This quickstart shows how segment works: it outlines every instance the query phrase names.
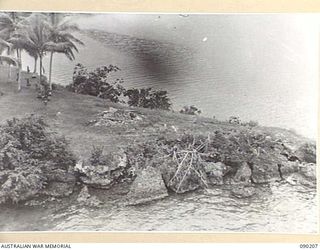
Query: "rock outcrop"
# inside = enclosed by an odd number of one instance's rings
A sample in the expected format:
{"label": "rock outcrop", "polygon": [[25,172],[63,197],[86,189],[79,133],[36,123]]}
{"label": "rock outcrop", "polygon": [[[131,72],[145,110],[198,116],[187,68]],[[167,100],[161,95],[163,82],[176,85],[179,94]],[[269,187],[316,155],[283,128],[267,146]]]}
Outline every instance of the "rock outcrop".
{"label": "rock outcrop", "polygon": [[292,174],[298,172],[300,168],[300,163],[297,161],[286,161],[279,165],[279,170],[281,174],[282,178],[286,178]]}
{"label": "rock outcrop", "polygon": [[77,198],[77,202],[83,205],[85,205],[91,207],[97,207],[101,205],[103,203],[95,196],[90,194],[87,186],[84,186],[79,193]]}
{"label": "rock outcrop", "polygon": [[204,184],[208,182],[206,178],[207,178],[205,173],[196,169],[190,167],[189,164],[182,165],[179,167],[173,160],[168,160],[160,166],[161,174],[162,172],[163,179],[167,188],[176,193],[183,193],[196,190]]}
{"label": "rock outcrop", "polygon": [[94,165],[86,164],[85,162],[81,161],[76,165],[75,170],[79,175],[80,181],[84,184],[92,187],[104,189],[109,189],[113,185],[119,181],[125,174],[127,167],[127,158],[125,154],[120,156],[118,155],[114,155],[114,159],[109,162],[109,165]]}
{"label": "rock outcrop", "polygon": [[310,163],[316,163],[316,145],[313,143],[303,143],[294,153],[295,155],[300,161]]}
{"label": "rock outcrop", "polygon": [[282,157],[279,155],[274,155],[272,154],[268,155],[264,155],[264,154],[257,157],[250,162],[252,170],[252,181],[255,183],[266,183],[270,182],[279,181],[282,179],[281,176],[279,169],[279,165],[288,160],[284,158],[286,157]]}
{"label": "rock outcrop", "polygon": [[127,205],[136,205],[164,198],[168,196],[168,193],[160,171],[153,167],[148,167],[145,169],[143,169],[138,173],[136,178],[132,184],[129,192],[127,195]]}
{"label": "rock outcrop", "polygon": [[235,182],[247,183],[251,182],[252,171],[248,163],[244,162],[240,165],[240,167],[237,171],[233,179],[234,179]]}
{"label": "rock outcrop", "polygon": [[53,168],[47,170],[47,184],[43,190],[42,189],[42,194],[49,196],[56,197],[63,197],[68,196],[73,193],[74,188],[76,181],[76,176],[75,172],[72,167],[67,168],[69,169],[64,170],[60,168],[55,168],[51,167]]}
{"label": "rock outcrop", "polygon": [[213,163],[215,162],[205,162],[204,165],[204,170],[207,176],[208,180],[211,185],[221,185],[225,182],[223,182],[223,178],[225,175],[230,169],[230,167],[221,162]]}

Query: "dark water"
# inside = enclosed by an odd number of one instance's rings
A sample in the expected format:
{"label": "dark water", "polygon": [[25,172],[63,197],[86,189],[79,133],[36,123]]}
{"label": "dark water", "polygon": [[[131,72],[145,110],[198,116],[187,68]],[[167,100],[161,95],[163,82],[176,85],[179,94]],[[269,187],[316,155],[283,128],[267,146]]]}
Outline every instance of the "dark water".
{"label": "dark water", "polygon": [[[231,116],[238,116],[245,121],[254,120],[264,125],[282,127],[292,129],[307,137],[316,138],[317,83],[318,75],[318,16],[309,15],[191,15],[184,17],[177,15],[140,15],[111,14],[107,15],[77,16],[74,20],[84,29],[95,29],[100,31],[93,33],[77,35],[87,45],[81,48],[75,62],[70,62],[62,55],[54,55],[53,81],[64,85],[70,83],[74,65],[79,62],[92,69],[102,65],[117,64],[122,70],[114,77],[122,77],[127,87],[150,87],[167,90],[172,100],[174,109],[178,110],[185,105],[195,105],[203,111],[203,115],[220,119],[227,119]],[[33,64],[32,59],[26,57],[24,66]],[[49,65],[47,56],[45,65]]]}
{"label": "dark water", "polygon": [[316,233],[318,229],[318,212],[316,204],[317,199],[313,189],[276,183],[269,186],[260,187],[259,195],[251,198],[239,199],[231,196],[228,190],[214,189],[183,195],[171,196],[162,200],[139,206],[124,206],[120,204],[106,204],[103,208],[96,209],[75,205],[50,211],[39,208],[22,209],[14,211],[9,209],[2,211],[0,225],[1,231],[88,231],[201,231],[224,232],[269,232],[292,233]]}

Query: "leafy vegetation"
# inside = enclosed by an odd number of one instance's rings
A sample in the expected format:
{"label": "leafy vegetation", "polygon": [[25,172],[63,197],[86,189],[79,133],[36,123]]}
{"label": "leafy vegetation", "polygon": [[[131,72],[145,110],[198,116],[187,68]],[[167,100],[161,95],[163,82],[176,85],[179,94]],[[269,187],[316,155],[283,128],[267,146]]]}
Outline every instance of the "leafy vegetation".
{"label": "leafy vegetation", "polygon": [[107,163],[107,159],[103,152],[104,150],[103,146],[93,146],[93,148],[91,152],[91,155],[89,159],[89,163],[94,166],[106,164]]}
{"label": "leafy vegetation", "polygon": [[192,105],[190,106],[184,106],[183,109],[180,110],[180,113],[185,114],[192,115],[201,114],[201,110],[196,107],[197,106]]}
{"label": "leafy vegetation", "polygon": [[120,102],[120,97],[124,92],[125,90],[121,84],[124,81],[121,79],[117,79],[113,81],[109,81],[109,77],[112,72],[116,72],[120,70],[118,67],[112,65],[100,67],[92,71],[88,71],[82,64],[77,64],[74,70],[73,77],[73,82],[67,88],[72,91],[76,93],[90,95],[95,96],[115,102],[115,103]]}
{"label": "leafy vegetation", "polygon": [[47,180],[50,176],[52,169],[67,170],[69,166],[72,166],[76,163],[74,157],[68,148],[68,144],[64,137],[61,137],[48,130],[48,125],[44,122],[43,118],[31,115],[25,118],[8,120],[6,124],[0,127],[0,203],[11,201],[15,203],[35,196],[46,186]]}
{"label": "leafy vegetation", "polygon": [[125,96],[129,97],[128,104],[129,106],[144,107],[142,108],[157,109],[170,110],[171,105],[170,100],[167,95],[167,91],[160,90],[156,91],[151,88],[144,88],[138,89],[134,88],[126,91],[125,92]]}
{"label": "leafy vegetation", "polygon": [[230,124],[240,125],[241,123],[241,122],[240,118],[235,116],[231,116],[228,121]]}
{"label": "leafy vegetation", "polygon": [[117,66],[112,65],[99,67],[92,71],[88,71],[86,67],[81,64],[76,64],[73,75],[73,82],[69,85],[67,87],[70,91],[81,94],[96,96],[116,103],[120,102],[124,103],[125,96],[128,98],[127,104],[130,106],[141,107],[153,109],[158,109],[169,110],[171,107],[171,102],[167,95],[167,91],[159,90],[152,90],[152,88],[144,88],[138,89],[134,88],[130,89],[125,89],[123,86],[123,79],[118,78],[114,80],[111,80],[111,74],[120,70]]}

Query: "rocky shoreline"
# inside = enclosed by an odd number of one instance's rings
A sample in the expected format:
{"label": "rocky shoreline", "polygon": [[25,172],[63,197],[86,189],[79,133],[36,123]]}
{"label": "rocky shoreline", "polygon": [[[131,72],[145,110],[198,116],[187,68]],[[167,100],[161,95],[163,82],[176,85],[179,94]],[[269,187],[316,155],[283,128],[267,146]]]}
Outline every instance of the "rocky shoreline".
{"label": "rocky shoreline", "polygon": [[[247,124],[233,124],[199,116],[186,115],[172,112],[139,108],[130,108],[120,105],[112,104],[98,98],[74,94],[62,89],[56,92],[50,106],[43,110],[43,119],[28,118],[8,120],[6,125],[1,125],[2,144],[0,148],[2,157],[0,177],[0,193],[1,203],[36,205],[46,206],[47,201],[55,203],[60,199],[91,206],[105,204],[109,202],[136,205],[164,198],[172,194],[180,194],[201,189],[207,190],[219,188],[228,188],[233,196],[239,198],[247,198],[255,195],[260,185],[276,182],[282,182],[316,188],[316,143],[287,130]],[[20,96],[21,103],[12,102],[13,107],[20,107],[17,111],[20,117],[37,109],[38,105],[26,101]],[[67,136],[67,140],[63,139],[53,138],[51,132],[41,123],[48,123],[58,134]],[[35,91],[29,90],[24,92],[25,99],[30,100]],[[4,114],[11,106],[6,103]],[[80,108],[75,107],[74,103],[82,103]],[[23,158],[17,160],[17,153]],[[8,100],[10,91],[6,91]]]}
{"label": "rocky shoreline", "polygon": [[[240,199],[252,197],[258,193],[261,185],[279,182],[305,186],[312,189],[316,189],[316,169],[315,146],[308,143],[303,144],[295,150],[291,150],[280,141],[275,142],[267,134],[263,139],[260,135],[259,139],[270,145],[264,148],[256,146],[257,152],[246,161],[240,155],[233,155],[231,150],[225,159],[217,159],[219,152],[214,155],[212,149],[218,149],[209,144],[215,143],[216,139],[201,140],[205,137],[192,138],[194,145],[190,148],[191,144],[182,149],[179,144],[187,143],[183,137],[175,140],[164,141],[170,146],[165,148],[161,143],[153,141],[151,146],[147,144],[136,146],[134,152],[130,147],[121,153],[105,155],[101,152],[97,159],[93,163],[92,159],[79,161],[74,168],[66,170],[65,172],[53,170],[49,184],[42,194],[50,197],[61,198],[73,194],[79,204],[91,207],[98,207],[107,202],[103,197],[111,196],[116,193],[120,193],[112,202],[119,202],[125,205],[138,205],[165,198],[174,193],[178,194],[195,191],[199,189],[212,190],[219,188],[226,188],[230,190],[230,195]],[[196,141],[202,141],[207,148],[206,150],[200,150]],[[162,148],[167,154],[155,152]],[[151,151],[141,153],[141,149]],[[163,159],[159,160],[159,154]]]}

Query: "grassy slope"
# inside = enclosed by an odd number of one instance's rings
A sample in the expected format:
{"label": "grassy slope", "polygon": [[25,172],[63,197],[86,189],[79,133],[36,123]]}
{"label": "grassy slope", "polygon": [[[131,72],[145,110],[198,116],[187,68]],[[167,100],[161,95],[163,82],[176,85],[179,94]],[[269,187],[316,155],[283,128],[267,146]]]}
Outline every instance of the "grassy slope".
{"label": "grassy slope", "polygon": [[[106,151],[112,152],[118,150],[118,147],[126,146],[134,142],[138,142],[154,138],[160,134],[167,134],[168,136],[186,131],[191,131],[194,133],[208,133],[213,132],[218,129],[229,130],[247,129],[242,126],[232,125],[215,121],[209,118],[199,117],[164,111],[139,108],[129,108],[125,106],[116,104],[94,97],[75,94],[62,89],[54,91],[52,99],[46,107],[40,100],[36,98],[37,93],[34,87],[28,88],[24,86],[21,92],[16,92],[17,86],[12,83],[0,83],[0,90],[3,94],[0,98],[0,124],[6,120],[15,117],[21,117],[31,113],[45,116],[47,121],[51,126],[51,128],[66,136],[70,141],[72,149],[78,157],[86,157],[89,155],[93,145],[103,145]],[[86,123],[95,118],[98,113],[108,109],[108,107],[135,110],[144,117],[144,122],[137,124],[130,124],[119,126],[87,126]],[[268,131],[292,145],[297,145],[306,140],[292,132],[282,129],[276,128],[256,127],[255,130],[259,130]],[[176,132],[172,126],[178,129]]]}

